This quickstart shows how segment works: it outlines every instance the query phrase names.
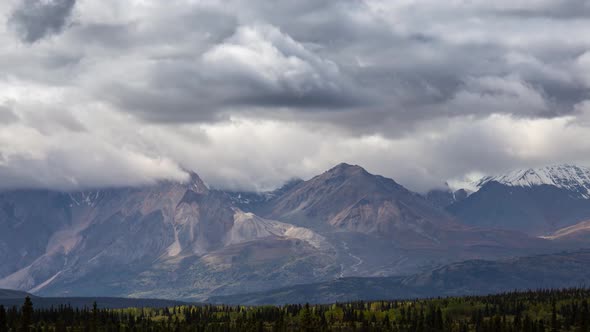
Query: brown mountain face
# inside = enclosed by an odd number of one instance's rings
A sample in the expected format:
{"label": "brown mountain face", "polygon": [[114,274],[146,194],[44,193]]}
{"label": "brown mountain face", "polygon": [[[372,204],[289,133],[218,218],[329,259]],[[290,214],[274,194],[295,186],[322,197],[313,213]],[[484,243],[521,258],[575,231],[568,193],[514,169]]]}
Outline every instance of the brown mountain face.
{"label": "brown mountain face", "polygon": [[[458,223],[451,215],[419,195],[408,190],[391,179],[369,173],[359,166],[342,163],[316,177],[300,183],[267,204],[259,213],[271,219],[284,220],[324,232],[345,232],[360,233],[375,237],[384,238],[401,248],[411,249],[472,248],[522,248],[542,246],[544,241],[531,238],[516,232],[475,228]],[[477,250],[464,257],[478,257]]]}
{"label": "brown mountain face", "polygon": [[391,179],[369,173],[359,166],[340,164],[326,172],[294,187],[272,203],[272,207],[267,215],[273,218],[301,221],[324,222],[337,229],[366,233],[391,234],[401,229],[411,228],[413,225],[423,227],[430,227],[434,224],[444,226],[453,224],[451,217],[442,211],[436,208],[419,196],[411,192]]}
{"label": "brown mountain face", "polygon": [[376,235],[407,241],[422,242],[436,242],[432,235],[446,229],[458,229],[463,228],[454,222],[448,214],[432,205],[420,196],[408,190],[391,179],[369,173],[361,167],[345,164],[340,164],[326,172],[296,186],[272,202],[270,208],[265,215],[273,219],[285,220],[319,228],[328,228],[338,231],[345,231]]}
{"label": "brown mountain face", "polygon": [[342,164],[308,181],[296,183],[256,203],[260,213],[245,212],[236,207],[235,199],[223,191],[210,190],[194,172],[185,183],[165,182],[147,186],[66,193],[43,191],[7,192],[0,194],[0,224],[6,232],[0,233],[0,287],[24,290],[44,295],[102,295],[201,299],[206,296],[261,290],[301,283],[322,281],[344,276],[379,276],[412,273],[432,265],[472,258],[493,258],[538,251],[550,240],[532,239],[518,233],[474,228],[458,224],[445,212],[390,179],[368,173],[359,166]]}
{"label": "brown mountain face", "polygon": [[164,182],[143,187],[110,189],[69,193],[39,191],[5,192],[0,197],[0,223],[6,231],[0,234],[0,259],[4,268],[0,272],[0,286],[52,295],[124,295],[195,298],[214,290],[221,293],[240,288],[261,289],[302,281],[313,281],[338,272],[330,246],[323,237],[307,229],[245,213],[234,207],[229,196],[221,191],[209,190],[197,175],[192,173],[186,183]]}

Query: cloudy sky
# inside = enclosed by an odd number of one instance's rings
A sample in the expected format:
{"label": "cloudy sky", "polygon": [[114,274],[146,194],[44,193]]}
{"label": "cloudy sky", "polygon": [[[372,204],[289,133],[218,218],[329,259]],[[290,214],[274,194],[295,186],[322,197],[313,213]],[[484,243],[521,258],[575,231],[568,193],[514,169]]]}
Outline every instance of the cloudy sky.
{"label": "cloudy sky", "polygon": [[0,188],[42,187],[68,190],[98,186],[135,185],[166,179],[184,179],[186,169],[196,170],[209,185],[219,188],[261,190],[272,188],[293,177],[308,178],[342,161],[361,165],[370,171],[392,177],[417,192],[480,173],[498,173],[509,169],[567,162],[590,166],[590,3],[586,0],[395,0],[299,0],[295,1],[229,0],[5,0],[0,2],[0,153]]}

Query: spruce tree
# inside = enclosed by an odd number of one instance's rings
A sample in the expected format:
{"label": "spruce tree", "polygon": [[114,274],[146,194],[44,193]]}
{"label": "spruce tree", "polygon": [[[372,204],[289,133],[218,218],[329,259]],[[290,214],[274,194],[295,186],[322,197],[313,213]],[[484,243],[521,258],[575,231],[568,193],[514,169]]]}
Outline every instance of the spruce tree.
{"label": "spruce tree", "polygon": [[551,332],[558,332],[558,331],[557,312],[555,299],[552,302],[552,307],[551,326]]}
{"label": "spruce tree", "polygon": [[6,311],[3,305],[0,305],[0,332],[4,332],[7,331],[7,320]]}
{"label": "spruce tree", "polygon": [[27,296],[21,310],[21,318],[20,331],[25,332],[29,332],[30,330],[30,326],[32,322],[33,308],[33,304],[29,296]]}
{"label": "spruce tree", "polygon": [[98,328],[98,310],[96,301],[93,302],[92,319],[90,329],[91,332],[96,332]]}
{"label": "spruce tree", "polygon": [[588,303],[585,299],[582,304],[582,310],[580,320],[580,331],[583,332],[589,332],[590,317],[589,306],[588,308]]}
{"label": "spruce tree", "polygon": [[313,327],[313,324],[311,312],[309,303],[306,303],[303,309],[300,313],[301,316],[300,319],[301,330],[307,331],[311,331]]}

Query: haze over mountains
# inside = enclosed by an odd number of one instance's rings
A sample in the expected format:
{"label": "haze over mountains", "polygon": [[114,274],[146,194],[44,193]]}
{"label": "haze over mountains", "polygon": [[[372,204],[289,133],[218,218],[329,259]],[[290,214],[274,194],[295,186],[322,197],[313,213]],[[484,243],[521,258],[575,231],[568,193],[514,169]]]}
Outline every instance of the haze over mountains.
{"label": "haze over mountains", "polygon": [[342,277],[375,277],[420,275],[444,265],[471,259],[493,260],[580,248],[587,246],[587,224],[577,224],[590,219],[589,169],[567,165],[513,173],[503,176],[486,178],[478,184],[479,191],[438,192],[421,195],[410,191],[391,179],[369,173],[360,166],[341,164],[307,181],[294,180],[272,193],[246,193],[226,192],[208,188],[195,172],[186,183],[164,182],[152,186],[116,188],[67,193],[44,190],[20,190],[6,191],[0,194],[0,277],[0,288],[16,289],[50,296],[125,296],[198,300],[241,293],[260,292],[299,284],[328,282]]}

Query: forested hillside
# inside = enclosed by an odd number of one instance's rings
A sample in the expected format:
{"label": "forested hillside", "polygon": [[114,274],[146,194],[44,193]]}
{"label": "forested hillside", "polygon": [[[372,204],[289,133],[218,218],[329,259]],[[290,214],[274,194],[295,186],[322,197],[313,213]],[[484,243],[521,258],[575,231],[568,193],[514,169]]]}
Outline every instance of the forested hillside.
{"label": "forested hillside", "polygon": [[96,306],[80,310],[64,306],[52,309],[35,310],[31,299],[27,298],[21,308],[0,308],[0,331],[209,331],[425,331],[476,331],[480,332],[525,331],[535,332],[548,331],[589,331],[590,319],[589,305],[590,289],[566,289],[562,290],[544,290],[475,297],[459,297],[430,299],[340,303],[328,305],[310,305],[264,306],[257,307],[217,305],[199,306],[182,306],[157,309],[139,308],[117,309],[101,309]]}

